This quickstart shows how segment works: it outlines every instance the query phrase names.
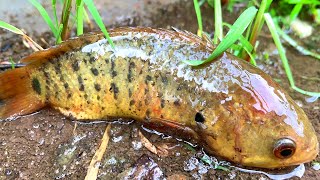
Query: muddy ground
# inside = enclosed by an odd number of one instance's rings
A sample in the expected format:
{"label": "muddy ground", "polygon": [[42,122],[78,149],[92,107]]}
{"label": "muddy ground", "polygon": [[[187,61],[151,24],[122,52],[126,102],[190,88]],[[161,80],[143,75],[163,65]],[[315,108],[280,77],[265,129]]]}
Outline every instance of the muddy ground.
{"label": "muddy ground", "polygon": [[[71,121],[52,109],[45,109],[34,114],[9,122],[0,122],[0,179],[84,179],[89,163],[99,145],[107,123],[85,124]],[[166,135],[159,135],[145,131],[140,124],[133,122],[114,122],[112,126],[110,135],[111,139],[102,161],[98,179],[120,179],[136,177],[146,174],[144,179],[180,179],[268,179],[264,175],[244,173],[233,169],[229,172],[214,169],[200,160],[204,155],[200,147],[196,147],[194,152],[188,144]],[[168,28],[172,26],[193,32],[197,31],[197,24],[192,1],[156,1],[138,0],[119,3],[97,2],[98,6],[108,27],[129,26],[147,26]],[[274,53],[275,47],[268,32],[264,31],[260,39],[258,63],[259,67],[263,69],[281,84],[297,102],[301,104],[315,128],[320,140],[320,122],[319,101],[308,103],[305,96],[290,89],[278,56]],[[320,91],[320,61],[304,56],[287,46],[287,53],[297,86],[314,91]],[[11,56],[16,61],[32,52],[22,44],[21,38],[4,30],[0,30],[0,61],[8,61]],[[50,32],[35,29],[27,32],[45,48],[55,43]],[[163,156],[157,156],[142,146],[138,133],[140,131],[156,146],[166,148],[168,152]],[[202,7],[205,29],[208,33],[213,31],[213,10],[206,5]],[[307,163],[305,173],[302,179],[320,179],[320,171],[313,170],[311,163]],[[319,33],[303,42],[308,46],[313,45],[314,48],[319,50]],[[232,23],[239,12],[236,7],[234,13],[224,12],[224,19]],[[33,24],[24,24],[17,21],[16,15],[11,15],[10,23],[28,26],[28,30]],[[263,53],[270,53],[270,59],[265,61]],[[130,175],[131,168],[135,168],[135,175]],[[39,18],[34,18],[30,22],[42,20]],[[272,175],[280,170],[269,171]],[[8,11],[1,14],[10,16]],[[315,161],[320,161],[319,156]],[[285,172],[289,170],[281,170]]]}

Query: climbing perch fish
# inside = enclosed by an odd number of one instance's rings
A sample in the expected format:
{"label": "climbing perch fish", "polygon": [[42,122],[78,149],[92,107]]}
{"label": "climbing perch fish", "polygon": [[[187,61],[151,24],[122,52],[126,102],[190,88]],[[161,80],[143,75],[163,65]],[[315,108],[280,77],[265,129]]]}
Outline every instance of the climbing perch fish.
{"label": "climbing perch fish", "polygon": [[163,127],[184,137],[191,137],[203,145],[207,151],[239,164],[256,167],[269,168],[276,168],[294,165],[310,161],[315,158],[318,152],[318,143],[314,129],[303,111],[272,78],[260,70],[244,61],[228,53],[224,53],[213,62],[199,67],[191,67],[181,61],[186,60],[197,60],[207,58],[214,48],[211,44],[190,33],[182,31],[146,28],[118,28],[109,31],[115,47],[111,47],[101,33],[95,34],[88,34],[72,39],[52,48],[34,53],[21,60],[27,65],[21,68],[10,70],[0,74],[0,119],[13,118],[31,113],[47,106],[57,109],[63,114],[73,119],[80,120],[110,120],[118,117],[134,119],[156,127]]}

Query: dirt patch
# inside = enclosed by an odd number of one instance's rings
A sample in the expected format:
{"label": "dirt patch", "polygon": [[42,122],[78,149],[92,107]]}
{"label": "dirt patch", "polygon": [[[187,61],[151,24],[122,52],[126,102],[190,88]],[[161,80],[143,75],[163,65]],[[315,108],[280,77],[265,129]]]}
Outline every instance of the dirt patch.
{"label": "dirt patch", "polygon": [[[20,118],[14,121],[0,123],[0,179],[83,179],[86,173],[87,168],[93,155],[98,147],[106,126],[106,123],[86,124],[71,121],[52,109],[45,109],[33,115]],[[186,179],[261,179],[266,177],[262,175],[255,175],[234,170],[230,172],[215,170],[200,160],[204,155],[200,147],[195,147],[193,152],[187,143],[165,135],[158,135],[145,131],[137,122],[119,122],[112,124],[110,143],[101,164],[99,179],[120,179],[143,173],[145,169],[150,169],[149,174],[150,179],[157,177],[171,179],[179,178]],[[163,1],[139,1],[137,5],[139,11],[114,21],[110,26],[149,26],[166,28],[175,27],[193,32],[197,31],[197,24],[192,1],[179,1],[175,3],[159,3]],[[268,51],[273,52],[275,47],[265,31],[265,36],[261,37],[259,66],[274,77],[305,110],[316,130],[319,140],[320,138],[320,122],[319,101],[307,103],[304,96],[290,89],[279,59],[276,54],[270,56],[270,61],[263,60],[262,53]],[[320,62],[308,57],[300,55],[294,50],[288,47],[287,54],[298,86],[309,90],[320,91],[319,80],[309,80],[313,77],[320,77]],[[0,35],[6,35],[0,37],[0,61],[8,61],[11,56],[16,62],[33,51],[22,45],[21,38],[4,31],[0,29]],[[169,152],[168,156],[160,157],[152,153],[143,147],[138,137],[139,129],[154,145],[169,147]],[[205,5],[202,9],[206,31],[212,32],[213,22],[213,10]],[[55,43],[50,33],[35,33],[31,36],[44,47],[50,47],[40,39],[44,39],[50,44]],[[313,170],[309,162],[306,166],[306,172],[303,179],[320,179],[320,171]],[[225,10],[225,17],[230,23],[238,16],[235,14],[228,14]],[[107,16],[117,16],[111,12]],[[272,171],[269,173],[276,173],[279,171]],[[126,8],[122,11],[127,13]],[[315,160],[320,161],[319,157]]]}

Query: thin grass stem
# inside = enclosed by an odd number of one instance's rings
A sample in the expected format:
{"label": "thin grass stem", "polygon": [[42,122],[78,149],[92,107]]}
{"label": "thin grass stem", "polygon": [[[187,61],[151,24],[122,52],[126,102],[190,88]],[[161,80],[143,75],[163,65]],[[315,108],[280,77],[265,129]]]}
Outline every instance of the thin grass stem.
{"label": "thin grass stem", "polygon": [[216,44],[218,44],[219,40],[221,41],[223,37],[223,30],[222,19],[221,2],[220,0],[215,0],[214,3],[214,11],[215,27],[213,43]]}
{"label": "thin grass stem", "polygon": [[88,7],[88,9],[93,17],[93,18],[99,27],[106,37],[108,41],[112,48],[114,48],[114,44],[108,33],[104,24],[101,17],[92,0],[83,0],[84,4]]}
{"label": "thin grass stem", "polygon": [[194,0],[194,6],[196,14],[198,25],[198,30],[197,35],[201,37],[202,37],[203,27],[202,23],[202,19],[200,7],[198,1],[199,0]]}
{"label": "thin grass stem", "polygon": [[77,0],[76,18],[77,20],[77,34],[78,36],[82,34],[83,34],[83,18],[84,10],[83,1],[81,0]]}
{"label": "thin grass stem", "polygon": [[314,92],[306,91],[302,89],[295,86],[295,84],[291,69],[290,68],[287,57],[286,56],[285,51],[281,43],[279,36],[278,36],[275,24],[271,17],[269,13],[265,13],[264,16],[265,19],[268,27],[270,31],[274,41],[279,53],[279,55],[285,70],[287,76],[291,87],[298,92],[302,93],[303,94],[311,96],[315,96],[320,97],[320,92]]}

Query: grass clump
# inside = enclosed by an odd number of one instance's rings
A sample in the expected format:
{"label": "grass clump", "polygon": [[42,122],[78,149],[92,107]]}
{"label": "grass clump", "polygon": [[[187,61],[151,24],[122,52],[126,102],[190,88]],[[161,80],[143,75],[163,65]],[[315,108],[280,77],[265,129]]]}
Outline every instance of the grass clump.
{"label": "grass clump", "polygon": [[[284,21],[284,17],[275,15],[276,10],[273,8],[271,11],[274,15],[273,19],[268,12],[272,2],[272,0],[262,0],[260,4],[257,1],[253,0],[248,3],[249,8],[246,9],[238,18],[233,25],[227,24],[222,21],[221,5],[220,1],[207,0],[208,4],[214,8],[215,14],[215,34],[212,42],[216,45],[216,48],[208,58],[204,60],[189,60],[184,62],[195,67],[212,61],[222,54],[223,52],[228,51],[241,58],[251,62],[251,64],[256,65],[255,58],[255,48],[257,45],[257,38],[261,30],[265,20],[268,20],[267,24],[279,52],[287,77],[292,88],[300,93],[311,96],[320,97],[320,92],[312,92],[303,90],[295,85],[293,76],[285,54],[285,51],[279,39],[279,35],[304,54],[312,56],[319,59],[320,55],[312,52],[300,46],[291,38],[283,32],[277,24],[277,19]],[[286,4],[294,7],[286,13],[290,14],[290,20],[294,20],[301,13],[304,6],[311,7],[311,11],[317,13],[316,19],[319,19],[320,10],[317,8],[320,3],[318,0],[313,1],[309,0],[284,0]],[[200,33],[197,34],[202,35],[202,22],[199,22],[202,19],[200,9],[198,6],[204,3],[204,1],[199,1],[195,0],[194,5],[196,9],[196,14],[198,21],[199,29]],[[244,3],[244,0],[235,0],[229,2],[232,6],[236,3]],[[229,28],[228,33],[224,36],[222,29],[223,25]],[[252,4],[256,5],[260,8],[257,10]],[[282,1],[278,4],[284,3]],[[284,7],[280,6],[279,9]]]}
{"label": "grass clump", "polygon": [[[72,0],[66,0],[62,1],[63,7],[60,21],[58,21],[57,13],[56,8],[56,0],[52,0],[52,6],[54,17],[53,16],[54,22],[51,18],[48,13],[42,5],[36,0],[28,0],[39,12],[49,27],[55,38],[57,44],[64,40],[68,38],[69,31],[72,27],[74,23],[70,23],[70,19],[72,15],[72,5],[76,6],[75,20],[77,27],[77,35],[83,34],[83,27],[84,15],[86,18],[86,14],[85,5],[87,7],[93,18],[101,30],[104,34],[111,46],[114,47],[114,45],[104,25],[101,17],[97,9],[92,0],[76,0],[74,4],[72,4]],[[71,24],[71,27],[68,25]]]}

